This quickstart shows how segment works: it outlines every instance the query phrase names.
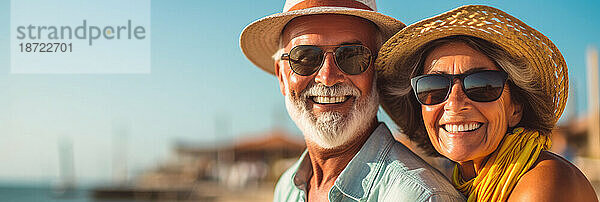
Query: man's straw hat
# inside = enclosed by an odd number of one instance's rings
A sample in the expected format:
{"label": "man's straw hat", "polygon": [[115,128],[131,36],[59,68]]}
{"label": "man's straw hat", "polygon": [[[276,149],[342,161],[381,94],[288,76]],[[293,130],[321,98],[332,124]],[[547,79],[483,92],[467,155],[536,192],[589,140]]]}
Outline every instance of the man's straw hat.
{"label": "man's straw hat", "polygon": [[[431,41],[449,36],[462,35],[477,37],[498,45],[514,57],[521,58],[527,62],[528,68],[533,68],[539,75],[540,81],[548,95],[552,97],[555,105],[554,114],[557,121],[565,107],[568,94],[568,70],[564,59],[557,47],[545,36],[516,18],[496,8],[480,5],[466,5],[410,25],[396,34],[387,41],[380,50],[376,63],[379,83],[384,85],[397,78],[400,72],[412,72],[411,68],[406,64],[419,48]],[[394,121],[400,121],[393,117],[397,112],[387,111]],[[382,100],[382,105],[385,109],[392,104]]]}
{"label": "man's straw hat", "polygon": [[403,23],[391,17],[376,12],[376,7],[375,0],[286,0],[282,13],[278,13],[264,17],[248,25],[242,32],[240,38],[240,47],[247,58],[254,64],[270,74],[274,74],[274,61],[272,56],[279,48],[279,41],[281,33],[286,24],[295,17],[318,14],[339,14],[357,16],[368,20],[377,25],[383,37],[383,40],[386,40],[405,26]]}

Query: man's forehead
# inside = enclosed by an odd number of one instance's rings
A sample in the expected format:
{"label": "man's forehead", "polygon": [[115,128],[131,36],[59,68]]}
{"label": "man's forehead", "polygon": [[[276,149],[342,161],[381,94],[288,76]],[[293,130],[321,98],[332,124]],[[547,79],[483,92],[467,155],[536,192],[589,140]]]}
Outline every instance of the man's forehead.
{"label": "man's forehead", "polygon": [[345,35],[346,36],[334,35],[335,36],[324,34],[319,34],[315,33],[311,34],[302,34],[295,37],[289,40],[289,43],[295,45],[346,45],[357,44],[368,45],[369,41],[363,37],[357,37]]}
{"label": "man's forehead", "polygon": [[335,41],[337,44],[327,44],[330,45],[335,45],[345,43],[368,43],[375,38],[377,30],[376,26],[371,22],[365,19],[356,16],[344,15],[325,14],[323,15],[316,15],[302,16],[294,19],[287,24],[282,33],[282,39],[284,43],[291,42],[289,41],[296,42],[319,41]]}

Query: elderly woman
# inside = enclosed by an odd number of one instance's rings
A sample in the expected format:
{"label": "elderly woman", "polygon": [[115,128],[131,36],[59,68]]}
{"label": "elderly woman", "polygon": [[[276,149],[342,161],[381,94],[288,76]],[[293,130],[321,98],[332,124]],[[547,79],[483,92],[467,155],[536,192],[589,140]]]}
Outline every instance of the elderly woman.
{"label": "elderly woman", "polygon": [[455,187],[468,197],[469,201],[597,201],[593,188],[583,174],[573,165],[559,156],[546,150],[551,146],[549,136],[563,110],[567,99],[568,85],[567,67],[561,53],[548,38],[519,20],[497,9],[486,6],[464,6],[409,26],[398,33],[382,46],[377,62],[379,90],[382,96],[381,102],[385,110],[407,136],[430,154],[444,156],[457,163],[452,178]]}

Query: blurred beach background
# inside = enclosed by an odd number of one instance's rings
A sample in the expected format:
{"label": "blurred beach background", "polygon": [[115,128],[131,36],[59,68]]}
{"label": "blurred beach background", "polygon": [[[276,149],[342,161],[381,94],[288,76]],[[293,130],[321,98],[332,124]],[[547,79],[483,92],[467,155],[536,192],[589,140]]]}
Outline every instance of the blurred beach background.
{"label": "blurred beach background", "polygon": [[[249,63],[239,48],[239,35],[246,25],[264,16],[281,12],[284,2],[280,0],[235,1],[151,0],[151,74],[10,74],[10,0],[0,0],[0,48],[0,78],[0,201],[164,201],[271,201],[274,184],[281,173],[294,162],[304,149],[303,137],[289,117],[276,79]],[[520,19],[549,37],[561,51],[568,65],[570,82],[569,97],[566,110],[553,134],[553,150],[578,166],[595,185],[596,192],[600,192],[600,129],[598,95],[598,47],[600,43],[600,0],[559,1],[549,0],[455,1],[407,1],[377,0],[378,11],[410,24],[465,4],[482,4],[494,6]],[[446,173],[449,166],[445,159],[426,159]],[[377,115],[392,128],[397,128],[381,109]],[[401,134],[395,134],[398,140],[411,145]]]}

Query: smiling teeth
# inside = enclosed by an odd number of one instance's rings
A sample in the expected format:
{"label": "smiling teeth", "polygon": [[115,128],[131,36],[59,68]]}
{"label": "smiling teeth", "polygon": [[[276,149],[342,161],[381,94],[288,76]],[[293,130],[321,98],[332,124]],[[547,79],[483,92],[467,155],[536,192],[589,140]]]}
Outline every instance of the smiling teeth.
{"label": "smiling teeth", "polygon": [[465,124],[458,124],[460,125],[452,124],[445,124],[444,127],[446,131],[451,132],[459,132],[472,131],[478,129],[483,124],[479,123],[467,123]]}
{"label": "smiling teeth", "polygon": [[323,104],[341,103],[347,100],[347,97],[343,96],[316,96],[311,99],[316,103]]}

